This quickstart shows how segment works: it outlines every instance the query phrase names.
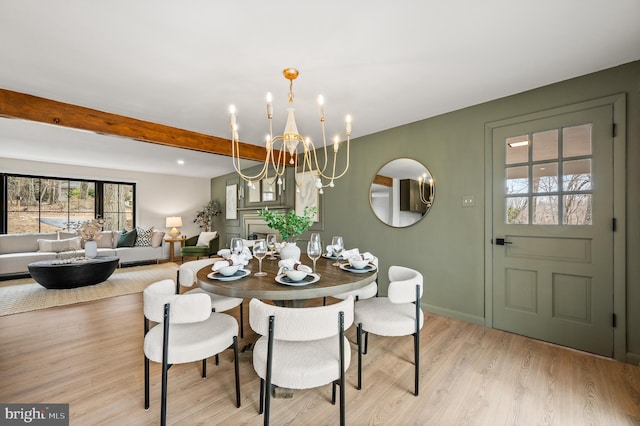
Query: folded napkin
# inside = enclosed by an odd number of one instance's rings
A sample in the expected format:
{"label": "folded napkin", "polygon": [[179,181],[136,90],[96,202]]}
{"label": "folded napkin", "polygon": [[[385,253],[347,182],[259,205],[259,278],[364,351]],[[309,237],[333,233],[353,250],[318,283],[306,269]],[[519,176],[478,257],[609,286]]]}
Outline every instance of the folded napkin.
{"label": "folded napkin", "polygon": [[358,248],[352,248],[354,249],[344,250],[342,251],[339,257],[339,258],[344,259],[348,259],[353,256],[360,256],[360,253]]}
{"label": "folded napkin", "polygon": [[243,254],[239,255],[234,254],[229,256],[226,260],[220,260],[213,263],[212,270],[215,272],[224,267],[233,265],[237,265],[244,266],[248,264],[248,260],[244,258]]}
{"label": "folded napkin", "polygon": [[341,257],[341,255],[339,256],[338,253],[341,253],[332,245],[327,245],[326,248],[326,255],[330,257],[337,257]]}
{"label": "folded napkin", "polygon": [[[252,259],[253,256],[249,248],[245,247],[240,255],[240,257],[248,261]],[[217,253],[217,255],[225,259],[227,259],[232,255],[230,249],[220,249]],[[248,263],[244,263],[245,265]]]}
{"label": "folded napkin", "polygon": [[289,259],[280,260],[278,263],[279,268],[278,275],[282,274],[287,270],[291,270],[291,269],[303,271],[309,273],[313,272],[312,268],[302,264],[298,261],[294,259],[289,258]]}

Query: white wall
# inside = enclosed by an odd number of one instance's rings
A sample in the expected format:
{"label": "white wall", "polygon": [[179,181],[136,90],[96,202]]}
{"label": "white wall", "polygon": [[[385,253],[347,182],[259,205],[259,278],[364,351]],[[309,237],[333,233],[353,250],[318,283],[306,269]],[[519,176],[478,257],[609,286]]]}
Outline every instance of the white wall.
{"label": "white wall", "polygon": [[137,206],[136,211],[136,225],[145,228],[152,227],[167,232],[165,225],[166,216],[181,216],[183,220],[183,227],[179,229],[183,235],[192,236],[200,232],[199,227],[193,223],[196,211],[201,209],[210,199],[210,179],[166,175],[58,164],[5,158],[0,157],[0,172],[44,176],[86,179],[106,180],[119,182],[136,183]]}

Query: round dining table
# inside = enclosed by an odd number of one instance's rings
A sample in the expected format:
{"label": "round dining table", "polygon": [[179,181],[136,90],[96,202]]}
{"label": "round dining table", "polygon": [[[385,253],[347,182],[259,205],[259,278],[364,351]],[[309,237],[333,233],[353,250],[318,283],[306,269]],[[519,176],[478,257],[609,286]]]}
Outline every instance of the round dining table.
{"label": "round dining table", "polygon": [[[293,285],[281,284],[275,280],[279,269],[277,260],[270,260],[266,258],[262,261],[262,271],[268,273],[264,276],[256,276],[255,274],[258,270],[258,259],[253,259],[243,268],[251,273],[237,280],[225,281],[208,277],[212,272],[210,264],[197,272],[197,281],[200,287],[207,291],[224,296],[244,298],[255,298],[263,300],[270,300],[280,306],[295,307],[301,307],[310,299],[330,296],[361,288],[377,280],[377,268],[364,272],[352,272],[333,265],[336,260],[322,257],[317,260],[316,267],[316,272],[319,276],[319,281],[304,285]],[[312,267],[312,262],[304,253],[301,257],[302,263]],[[347,261],[341,261],[341,263],[348,265]]]}

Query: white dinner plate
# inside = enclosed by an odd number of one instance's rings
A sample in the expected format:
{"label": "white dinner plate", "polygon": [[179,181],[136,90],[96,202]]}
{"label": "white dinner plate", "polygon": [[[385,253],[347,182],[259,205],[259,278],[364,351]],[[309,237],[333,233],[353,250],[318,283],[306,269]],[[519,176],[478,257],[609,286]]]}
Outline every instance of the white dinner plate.
{"label": "white dinner plate", "polygon": [[320,276],[314,273],[310,273],[303,279],[299,281],[294,281],[284,274],[279,275],[275,277],[276,282],[286,285],[293,286],[303,286],[311,284],[320,280]]}
{"label": "white dinner plate", "polygon": [[232,281],[240,279],[245,277],[249,275],[251,271],[243,269],[239,269],[236,273],[230,276],[223,276],[222,274],[215,272],[209,273],[207,276],[208,278],[217,280],[222,281]]}
{"label": "white dinner plate", "polygon": [[343,270],[350,272],[357,273],[365,273],[372,272],[376,270],[375,266],[371,264],[367,264],[364,268],[360,269],[358,269],[351,267],[349,263],[343,263],[338,267]]}

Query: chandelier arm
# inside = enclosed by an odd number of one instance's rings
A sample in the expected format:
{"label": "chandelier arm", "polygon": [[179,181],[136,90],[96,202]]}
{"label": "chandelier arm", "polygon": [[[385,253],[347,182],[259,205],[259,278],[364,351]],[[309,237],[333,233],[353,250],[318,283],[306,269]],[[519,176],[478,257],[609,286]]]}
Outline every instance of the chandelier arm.
{"label": "chandelier arm", "polygon": [[232,142],[232,162],[235,170],[240,176],[244,180],[248,182],[260,180],[267,174],[268,170],[269,158],[272,154],[270,151],[266,151],[264,163],[262,169],[257,174],[253,175],[249,175],[242,172],[240,152],[239,143],[240,143],[238,139],[234,138]]}

